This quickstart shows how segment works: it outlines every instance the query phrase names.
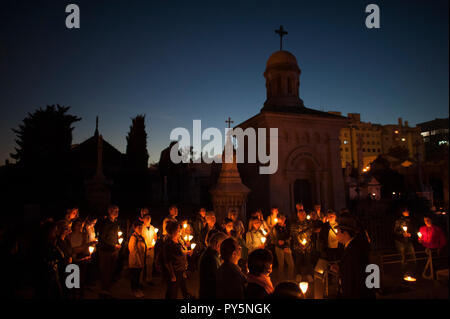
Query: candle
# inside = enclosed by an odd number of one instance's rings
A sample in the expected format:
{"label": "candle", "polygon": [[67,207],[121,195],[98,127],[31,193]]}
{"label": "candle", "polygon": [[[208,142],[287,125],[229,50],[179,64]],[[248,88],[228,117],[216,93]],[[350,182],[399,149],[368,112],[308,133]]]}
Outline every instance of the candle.
{"label": "candle", "polygon": [[122,231],[118,231],[118,235],[120,238],[123,234],[123,232]]}
{"label": "candle", "polygon": [[308,289],[308,284],[309,286],[308,282],[301,282],[300,281],[299,286],[303,294],[305,295],[305,293],[306,293]]}
{"label": "candle", "polygon": [[156,239],[152,239],[152,246],[155,246],[156,241],[154,240]]}
{"label": "candle", "polygon": [[407,277],[406,275],[403,279],[406,281],[413,282],[417,281],[415,280],[417,279],[409,275]]}
{"label": "candle", "polygon": [[262,232],[264,236],[267,235],[267,230],[266,232],[263,228],[262,231]]}
{"label": "candle", "polygon": [[155,233],[158,233],[159,229],[157,228],[155,228]]}
{"label": "candle", "polygon": [[306,239],[303,239],[301,242],[302,245],[306,245],[307,241]]}
{"label": "candle", "polygon": [[420,239],[422,237],[422,233],[420,232],[417,233],[417,234]]}
{"label": "candle", "polygon": [[275,218],[274,221],[276,224],[278,222],[278,218]]}
{"label": "candle", "polygon": [[184,223],[183,226],[184,229],[186,229],[188,225],[186,224],[188,223]]}
{"label": "candle", "polygon": [[310,215],[307,215],[307,220],[310,220],[311,216],[310,218]]}
{"label": "candle", "polygon": [[266,241],[266,237],[262,237],[261,240],[262,243],[264,244]]}
{"label": "candle", "polygon": [[89,253],[92,254],[94,252],[95,248],[96,247],[90,246],[89,247]]}
{"label": "candle", "polygon": [[196,246],[195,242],[194,244],[193,242],[190,247],[191,247],[191,250],[193,250]]}
{"label": "candle", "polygon": [[184,241],[188,241],[188,236],[186,235],[183,237]]}
{"label": "candle", "polygon": [[407,232],[407,226],[404,226],[402,227],[405,232]]}
{"label": "candle", "polygon": [[123,240],[123,238],[119,238],[118,242],[119,240],[119,244],[122,244]]}
{"label": "candle", "polygon": [[193,238],[193,236],[191,235],[188,236],[188,241],[191,241]]}

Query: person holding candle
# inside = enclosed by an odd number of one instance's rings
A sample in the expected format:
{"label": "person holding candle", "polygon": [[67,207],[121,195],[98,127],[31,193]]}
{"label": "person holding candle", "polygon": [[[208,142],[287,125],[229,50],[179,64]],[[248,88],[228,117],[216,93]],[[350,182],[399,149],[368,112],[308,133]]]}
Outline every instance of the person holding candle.
{"label": "person holding candle", "polygon": [[[401,215],[399,219],[397,219],[394,226],[395,244],[396,248],[401,256],[402,271],[405,273],[414,272],[416,265],[416,260],[415,251],[413,243],[411,234],[415,233],[415,229],[411,221],[410,216],[410,211],[406,208],[401,209]],[[409,254],[412,258],[414,263],[408,263],[407,260]]]}
{"label": "person holding candle", "polygon": [[157,237],[154,226],[151,223],[151,215],[148,213],[142,217],[143,222],[142,233],[142,237],[144,238],[147,250],[146,253],[145,269],[142,273],[142,282],[146,282],[148,285],[153,286],[154,284],[152,280],[153,278],[153,267],[155,252],[154,248],[156,243]]}
{"label": "person holding candle", "polygon": [[246,247],[248,248],[248,252],[249,254],[254,250],[260,248],[264,248],[267,237],[265,237],[261,229],[261,220],[257,217],[251,217],[249,223],[249,229],[247,233],[246,234]]}
{"label": "person holding candle", "polygon": [[235,209],[233,208],[229,210],[228,214],[228,218],[232,220],[233,222],[233,226],[236,233],[245,233],[245,229],[244,225],[242,221],[238,219],[238,211]]}
{"label": "person holding candle", "polygon": [[436,251],[439,256],[442,248],[446,246],[446,238],[444,233],[440,227],[432,223],[431,217],[425,215],[424,220],[425,225],[421,227],[419,231],[420,235],[418,238],[419,243],[421,243],[423,247],[433,250],[437,250]]}
{"label": "person holding candle", "polygon": [[175,205],[171,205],[169,208],[169,214],[163,221],[163,231],[162,235],[165,236],[167,235],[166,226],[169,221],[176,222],[177,222],[178,210],[177,206]]}
{"label": "person holding candle", "polygon": [[221,232],[218,232],[213,235],[210,240],[207,248],[200,257],[199,262],[199,299],[209,298],[214,299],[216,296],[216,279],[217,271],[221,264],[220,257],[220,245],[227,237],[228,239],[227,235]]}
{"label": "person holding candle", "polygon": [[129,239],[128,246],[129,253],[128,264],[129,264],[130,282],[131,290],[135,297],[140,298],[144,297],[144,293],[140,284],[140,277],[142,272],[146,265],[146,256],[147,248],[145,240],[142,234],[143,228],[144,226],[142,220],[138,220],[133,223],[133,232]]}
{"label": "person holding candle", "polygon": [[203,231],[203,230],[206,226],[206,209],[202,207],[198,212],[194,220],[193,225],[192,224],[193,228],[194,241],[199,242],[201,241],[201,235]]}
{"label": "person holding candle", "polygon": [[338,226],[336,213],[332,210],[328,210],[326,216],[327,222],[323,224],[321,230],[319,234],[319,241],[320,251],[321,257],[331,262],[338,261],[342,253],[343,245],[338,242],[337,237],[337,226]]}
{"label": "person holding candle", "polygon": [[180,225],[176,222],[168,221],[166,229],[167,231],[167,238],[162,249],[162,255],[164,267],[163,271],[166,282],[166,292],[165,299],[176,299],[178,296],[178,291],[180,288],[184,299],[193,298],[188,292],[186,284],[187,273],[186,273],[188,265],[187,260],[187,255],[192,254],[192,250],[186,250],[184,246],[180,241]]}
{"label": "person holding candle", "polygon": [[206,248],[208,246],[208,242],[209,238],[211,238],[213,234],[219,232],[220,230],[218,226],[216,224],[216,217],[214,211],[208,211],[205,216],[206,222],[206,226],[203,231],[202,237],[201,238],[202,240],[200,244],[202,248]]}
{"label": "person holding candle", "polygon": [[277,220],[279,212],[279,211],[278,207],[274,207],[276,206],[272,207],[271,212],[267,219],[267,224],[269,228],[269,230],[273,230],[272,229],[276,224],[277,226]]}
{"label": "person holding candle", "polygon": [[[278,263],[278,271],[280,280],[288,279],[294,279],[294,264],[293,260],[292,251],[290,247],[291,241],[290,231],[286,224],[286,215],[279,213],[277,219],[278,219],[277,224],[273,227],[272,232],[272,236],[275,247],[275,253]],[[284,267],[285,263],[287,266],[287,272],[284,271]]]}
{"label": "person holding candle", "polygon": [[300,210],[297,214],[297,218],[291,225],[291,231],[292,245],[294,253],[295,263],[295,269],[297,277],[296,280],[299,281],[312,281],[313,268],[312,261],[312,246],[311,242],[312,226],[311,221],[306,218],[306,214],[305,210]]}
{"label": "person holding candle", "polygon": [[232,220],[229,218],[225,218],[223,222],[221,227],[221,231],[224,233],[229,237],[235,237],[236,235],[234,229],[234,225],[233,220]]}
{"label": "person holding candle", "polygon": [[115,269],[120,248],[118,232],[119,234],[119,228],[117,220],[119,213],[119,208],[115,205],[110,205],[108,209],[108,215],[100,230],[98,240],[99,268],[101,279],[102,290],[100,294],[102,298],[111,296],[110,288],[111,289],[113,274]]}
{"label": "person holding candle", "polygon": [[246,288],[245,295],[246,299],[262,299],[266,298],[274,292],[274,288],[270,276],[272,272],[273,256],[269,250],[265,249],[257,249],[250,253],[248,259],[248,263],[249,273],[247,277],[247,281],[248,283]]}

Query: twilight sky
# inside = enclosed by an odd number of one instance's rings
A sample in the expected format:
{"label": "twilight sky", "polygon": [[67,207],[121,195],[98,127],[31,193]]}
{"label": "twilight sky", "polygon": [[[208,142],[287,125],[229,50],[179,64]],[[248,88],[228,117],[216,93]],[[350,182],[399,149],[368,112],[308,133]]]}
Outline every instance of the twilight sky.
{"label": "twilight sky", "polygon": [[[79,143],[91,136],[95,128],[95,116],[100,116],[100,131],[106,140],[124,153],[126,145],[126,136],[133,116],[145,113],[150,161],[159,161],[160,151],[169,144],[170,131],[177,127],[185,127],[192,131],[192,120],[201,118],[203,128],[216,127],[223,130],[229,115],[237,124],[258,113],[265,100],[265,83],[263,74],[267,58],[279,48],[279,37],[272,31],[282,24],[289,33],[284,39],[284,48],[296,55],[301,71],[300,95],[306,106],[325,111],[333,110],[348,113],[360,113],[363,121],[385,124],[396,123],[399,116],[411,124],[448,116],[449,94],[449,33],[448,0],[299,1],[231,0],[202,1],[62,0],[44,1],[2,0],[0,4],[0,163],[7,159],[14,148],[14,135],[10,128],[16,127],[28,113],[51,104],[70,105],[70,113],[83,118],[75,126],[73,143]],[[365,29],[365,6],[370,3],[378,4],[381,12],[381,29]],[[81,12],[81,29],[66,29],[65,24],[65,6],[70,3],[78,4]]]}

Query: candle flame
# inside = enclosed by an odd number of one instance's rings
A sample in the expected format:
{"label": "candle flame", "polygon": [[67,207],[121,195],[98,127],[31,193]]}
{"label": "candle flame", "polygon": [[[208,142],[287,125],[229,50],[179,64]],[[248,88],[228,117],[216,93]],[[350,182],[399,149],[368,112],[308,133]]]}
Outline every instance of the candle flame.
{"label": "candle flame", "polygon": [[92,246],[89,246],[89,252],[91,255],[94,251],[96,249]]}
{"label": "candle flame", "polygon": [[191,245],[191,250],[193,250],[196,246],[195,242],[194,244],[193,242]]}
{"label": "candle flame", "polygon": [[299,286],[303,294],[305,294],[306,293],[308,289],[308,284],[309,286],[308,282],[301,282],[300,281]]}
{"label": "candle flame", "polygon": [[310,218],[310,215],[307,215],[307,219],[310,220],[311,216]]}
{"label": "candle flame", "polygon": [[420,232],[417,233],[417,234],[420,239],[422,237],[422,233]]}
{"label": "candle flame", "polygon": [[188,223],[184,223],[183,225],[183,229],[184,227],[186,229],[188,225],[186,224]]}
{"label": "candle flame", "polygon": [[152,241],[152,246],[155,246],[155,242],[156,243],[154,238]]}
{"label": "candle flame", "polygon": [[155,228],[155,233],[158,233],[159,229],[157,228]]}
{"label": "candle flame", "polygon": [[123,238],[119,238],[119,244],[122,244],[123,240]]}
{"label": "candle flame", "polygon": [[275,218],[274,221],[276,224],[278,222],[278,218]]}
{"label": "candle flame", "polygon": [[189,235],[188,239],[190,242],[193,238],[193,236],[191,235]]}
{"label": "candle flame", "polygon": [[402,227],[405,232],[407,231],[407,226],[404,226]]}
{"label": "candle flame", "polygon": [[301,241],[302,245],[306,245],[307,241],[308,240],[304,239]]}
{"label": "candle flame", "polygon": [[409,275],[407,277],[406,275],[403,279],[406,281],[413,282],[417,281],[415,280],[417,279]]}
{"label": "candle flame", "polygon": [[266,237],[262,237],[261,240],[262,243],[264,244],[266,241]]}
{"label": "candle flame", "polygon": [[187,241],[188,240],[188,236],[186,235],[183,237],[184,241]]}
{"label": "candle flame", "polygon": [[123,232],[122,231],[118,231],[118,235],[120,238],[123,234]]}

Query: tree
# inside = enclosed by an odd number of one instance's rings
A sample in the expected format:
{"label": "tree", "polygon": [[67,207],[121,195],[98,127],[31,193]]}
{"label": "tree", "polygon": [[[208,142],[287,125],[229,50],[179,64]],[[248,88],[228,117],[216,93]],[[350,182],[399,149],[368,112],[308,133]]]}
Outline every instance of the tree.
{"label": "tree", "polygon": [[47,167],[58,166],[63,161],[67,160],[70,152],[72,141],[72,133],[73,129],[72,124],[82,119],[65,113],[71,108],[58,105],[51,105],[44,109],[40,108],[33,113],[28,113],[28,116],[23,120],[23,124],[19,124],[18,129],[12,129],[17,137],[15,141],[17,145],[15,148],[16,153],[10,155],[20,165],[31,168],[40,167]]}
{"label": "tree", "polygon": [[145,115],[138,115],[134,118],[132,118],[132,125],[130,126],[130,130],[126,138],[127,142],[126,153],[126,157],[127,167],[131,169],[139,171],[145,171],[148,167],[148,163],[149,155],[147,149],[147,134],[145,128]]}
{"label": "tree", "polygon": [[11,156],[17,161],[17,165],[20,182],[23,186],[22,195],[25,201],[31,200],[37,203],[42,203],[46,201],[51,202],[58,200],[63,200],[67,190],[68,183],[67,178],[70,167],[69,163],[72,138],[73,124],[82,119],[66,113],[70,110],[70,106],[50,105],[44,109],[40,108],[33,113],[29,113],[17,129],[12,129],[16,136],[15,142],[17,146]]}

